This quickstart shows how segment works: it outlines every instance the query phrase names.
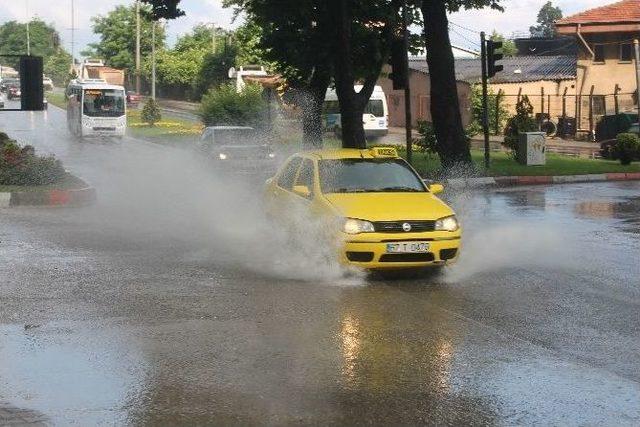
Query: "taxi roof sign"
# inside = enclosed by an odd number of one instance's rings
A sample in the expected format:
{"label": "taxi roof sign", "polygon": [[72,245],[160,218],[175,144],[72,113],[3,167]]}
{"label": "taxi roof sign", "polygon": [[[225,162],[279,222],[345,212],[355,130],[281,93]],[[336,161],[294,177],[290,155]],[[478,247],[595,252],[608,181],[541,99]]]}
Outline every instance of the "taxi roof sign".
{"label": "taxi roof sign", "polygon": [[372,156],[375,157],[398,157],[398,154],[395,148],[391,147],[374,147],[369,150]]}

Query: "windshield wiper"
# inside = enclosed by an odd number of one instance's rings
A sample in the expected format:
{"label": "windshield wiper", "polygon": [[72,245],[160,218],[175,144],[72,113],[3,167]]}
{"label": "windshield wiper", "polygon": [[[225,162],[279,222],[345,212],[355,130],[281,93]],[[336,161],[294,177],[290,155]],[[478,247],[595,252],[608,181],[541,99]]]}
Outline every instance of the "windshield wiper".
{"label": "windshield wiper", "polygon": [[340,193],[349,193],[366,192],[370,191],[370,190],[359,188],[337,188],[339,189],[335,189],[331,192]]}
{"label": "windshield wiper", "polygon": [[417,189],[413,187],[397,186],[391,186],[393,187],[388,187],[380,188],[372,190],[370,191],[383,192],[423,192],[424,190]]}

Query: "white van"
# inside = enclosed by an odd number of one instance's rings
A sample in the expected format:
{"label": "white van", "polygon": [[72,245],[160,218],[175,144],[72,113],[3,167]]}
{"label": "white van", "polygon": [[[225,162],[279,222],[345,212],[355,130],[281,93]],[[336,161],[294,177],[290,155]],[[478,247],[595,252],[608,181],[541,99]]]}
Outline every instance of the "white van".
{"label": "white van", "polygon": [[[388,134],[388,107],[386,97],[382,87],[376,86],[364,110],[363,119],[364,128],[366,137],[371,138],[381,137]],[[341,120],[339,104],[337,94],[335,90],[330,88],[327,91],[323,108],[323,116],[325,129],[329,131],[334,131],[338,136],[341,135]],[[362,86],[358,85],[353,87],[357,93],[362,89]]]}

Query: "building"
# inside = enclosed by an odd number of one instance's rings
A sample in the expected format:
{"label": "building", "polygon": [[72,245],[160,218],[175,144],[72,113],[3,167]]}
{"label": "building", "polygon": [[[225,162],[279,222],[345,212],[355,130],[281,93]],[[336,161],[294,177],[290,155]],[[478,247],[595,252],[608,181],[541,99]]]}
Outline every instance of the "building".
{"label": "building", "polygon": [[557,34],[575,37],[578,43],[577,62],[577,113],[579,128],[593,128],[593,124],[605,113],[611,114],[617,111],[633,111],[637,104],[634,94],[637,89],[633,44],[633,38],[640,38],[640,0],[624,0],[619,2],[588,10],[562,19],[556,22]]}
{"label": "building", "polygon": [[[534,113],[544,113],[556,119],[564,113],[567,117],[575,114],[575,102],[570,102],[575,98],[576,84],[576,60],[574,56],[559,55],[561,56],[529,56],[506,58],[501,61],[504,67],[503,71],[490,80],[490,90],[495,95],[500,94],[500,102],[514,115],[515,106],[520,96],[527,95],[530,99],[534,108]],[[413,57],[409,62],[412,99],[412,117],[415,125],[418,120],[431,121],[430,108],[430,86],[428,65],[425,58]],[[463,121],[466,126],[470,120],[470,102],[472,85],[481,82],[481,61],[477,58],[457,58],[455,62],[456,76],[458,83],[458,93]],[[389,118],[390,126],[404,126],[404,91],[394,91],[390,79],[383,77],[378,81],[387,95],[389,107]]]}

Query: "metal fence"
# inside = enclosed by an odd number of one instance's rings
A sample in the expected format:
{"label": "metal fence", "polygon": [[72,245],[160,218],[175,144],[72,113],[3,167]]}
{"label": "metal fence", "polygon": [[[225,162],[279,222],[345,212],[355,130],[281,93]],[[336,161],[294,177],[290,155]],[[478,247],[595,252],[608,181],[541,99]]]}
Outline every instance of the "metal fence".
{"label": "metal fence", "polygon": [[638,113],[637,93],[622,93],[617,91],[610,94],[594,94],[593,90],[587,95],[563,94],[545,94],[543,89],[538,93],[530,93],[506,94],[501,91],[490,96],[490,102],[494,103],[494,117],[489,118],[491,131],[495,134],[499,134],[503,132],[501,119],[499,111],[505,108],[510,116],[516,113],[516,105],[523,96],[527,96],[533,107],[536,120],[550,133],[556,133],[563,137],[575,137],[581,139],[590,139],[594,137],[597,125],[603,116],[624,113]]}

